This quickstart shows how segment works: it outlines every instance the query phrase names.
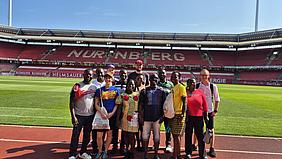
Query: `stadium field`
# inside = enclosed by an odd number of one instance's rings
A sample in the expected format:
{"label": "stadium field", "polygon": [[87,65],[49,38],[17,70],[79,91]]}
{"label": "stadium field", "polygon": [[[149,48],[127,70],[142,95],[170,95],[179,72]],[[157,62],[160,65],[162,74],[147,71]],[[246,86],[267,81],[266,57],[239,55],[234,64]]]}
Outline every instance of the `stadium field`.
{"label": "stadium field", "polygon": [[[71,127],[70,117],[68,108],[69,94],[72,85],[81,79],[48,78],[11,76],[0,76],[0,124],[34,125],[49,126]],[[255,86],[235,85],[221,84],[219,88],[221,98],[220,109],[216,121],[217,132],[221,134],[246,135],[257,136],[263,136],[282,137],[282,110],[281,106],[282,100],[282,87],[276,87]]]}

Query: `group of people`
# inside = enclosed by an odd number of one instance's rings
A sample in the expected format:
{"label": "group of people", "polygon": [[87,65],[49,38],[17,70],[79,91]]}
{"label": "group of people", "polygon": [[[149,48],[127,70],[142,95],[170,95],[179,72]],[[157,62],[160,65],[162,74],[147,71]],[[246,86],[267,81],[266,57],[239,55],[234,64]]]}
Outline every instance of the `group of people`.
{"label": "group of people", "polygon": [[[86,69],[83,74],[83,81],[75,84],[72,89],[70,95],[70,110],[73,127],[69,155],[69,159],[74,159],[77,157],[84,159],[92,159],[91,155],[87,153],[87,146],[90,142],[91,135],[93,140],[91,141],[94,158],[108,158],[108,151],[111,144],[114,152],[118,151],[119,128],[121,131],[119,148],[124,154],[125,158],[134,158],[134,154],[135,150],[144,151],[144,159],[148,159],[148,148],[151,131],[153,131],[153,141],[154,159],[160,159],[158,152],[160,141],[160,132],[161,124],[164,123],[165,129],[166,146],[165,151],[172,154],[171,159],[176,159],[180,158],[181,140],[185,132],[185,158],[191,158],[192,151],[199,149],[199,158],[203,159],[207,158],[207,154],[212,157],[216,157],[214,146],[214,139],[215,135],[213,133],[210,145],[210,151],[206,154],[205,150],[204,135],[204,125],[214,133],[214,118],[217,114],[220,99],[216,85],[209,82],[209,70],[203,69],[200,73],[201,82],[197,84],[195,79],[188,79],[186,85],[180,82],[181,73],[176,71],[171,74],[170,81],[167,80],[165,69],[160,69],[154,74],[149,75],[142,71],[143,67],[143,61],[137,60],[135,64],[136,70],[128,75],[126,70],[123,69],[119,71],[119,79],[114,78],[115,69],[115,65],[109,65],[106,71],[101,68],[96,68],[94,76],[94,70],[90,69]],[[109,129],[96,129],[92,125],[94,117],[97,113],[109,120]],[[174,118],[166,118],[164,114],[163,106],[169,94],[172,95],[174,114]],[[83,128],[83,139],[80,153],[77,152],[79,137]],[[193,133],[196,135],[193,141]],[[96,80],[92,80],[95,76]]]}

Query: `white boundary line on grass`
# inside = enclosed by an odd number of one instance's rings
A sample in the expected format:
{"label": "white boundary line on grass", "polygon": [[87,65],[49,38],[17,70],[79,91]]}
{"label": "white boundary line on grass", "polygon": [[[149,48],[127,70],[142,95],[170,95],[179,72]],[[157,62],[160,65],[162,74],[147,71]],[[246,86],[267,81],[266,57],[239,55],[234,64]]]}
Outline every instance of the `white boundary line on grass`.
{"label": "white boundary line on grass", "polygon": [[[258,139],[276,140],[282,140],[282,138],[270,137],[265,137],[249,136],[245,136],[237,135],[239,136],[233,135],[217,135],[215,136],[223,137],[238,138],[243,138]],[[36,126],[31,126],[15,125],[1,125],[0,123],[0,127],[3,126],[11,127],[28,128],[33,128],[48,129],[61,129],[72,130],[72,128],[60,127],[52,127]],[[163,131],[161,131],[161,133],[166,133]]]}
{"label": "white boundary line on grass", "polygon": [[[58,142],[48,141],[44,141],[28,140],[23,140],[7,139],[1,138],[0,141],[5,142],[12,142],[29,143],[33,143],[54,144],[71,144],[68,142]],[[235,153],[252,154],[256,154],[269,155],[277,155],[282,156],[282,153],[272,152],[267,152],[251,151],[245,151],[231,150],[227,150],[217,149],[218,152],[222,152]],[[183,150],[183,147],[182,148]]]}

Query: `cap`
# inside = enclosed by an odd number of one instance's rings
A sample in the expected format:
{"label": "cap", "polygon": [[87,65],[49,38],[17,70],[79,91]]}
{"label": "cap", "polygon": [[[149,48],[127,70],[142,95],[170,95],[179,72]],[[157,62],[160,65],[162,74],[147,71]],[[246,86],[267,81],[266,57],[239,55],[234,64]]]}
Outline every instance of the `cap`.
{"label": "cap", "polygon": [[138,60],[134,63],[136,64],[143,65],[143,61],[142,60]]}
{"label": "cap", "polygon": [[112,64],[110,64],[106,67],[109,68],[114,68],[116,67]]}

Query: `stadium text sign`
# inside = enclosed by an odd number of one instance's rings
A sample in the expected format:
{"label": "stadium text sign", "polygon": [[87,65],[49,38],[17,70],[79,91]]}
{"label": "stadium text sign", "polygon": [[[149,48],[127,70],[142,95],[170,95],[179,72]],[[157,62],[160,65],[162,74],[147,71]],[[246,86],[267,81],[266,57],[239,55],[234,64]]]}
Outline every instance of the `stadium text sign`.
{"label": "stadium text sign", "polygon": [[[69,57],[73,57],[73,56],[77,58],[81,57],[84,58],[95,58],[102,59],[106,57],[109,57],[117,59],[119,58],[126,59],[134,60],[142,58],[143,58],[147,55],[143,55],[141,52],[135,51],[122,51],[124,52],[117,51],[116,53],[112,54],[106,53],[105,51],[101,50],[78,50],[74,49],[66,56]],[[159,52],[155,52],[153,51],[146,57],[154,61],[179,61],[185,61],[185,57],[183,53],[175,53]]]}

